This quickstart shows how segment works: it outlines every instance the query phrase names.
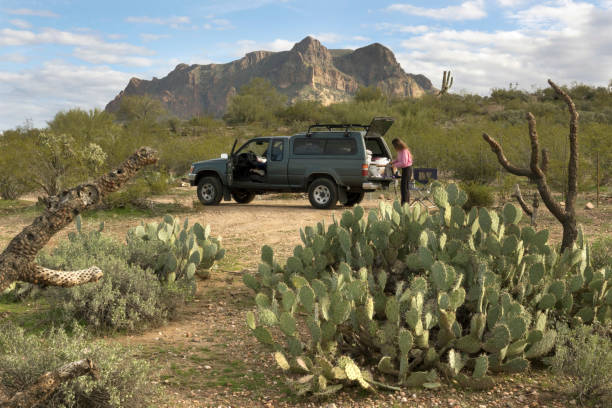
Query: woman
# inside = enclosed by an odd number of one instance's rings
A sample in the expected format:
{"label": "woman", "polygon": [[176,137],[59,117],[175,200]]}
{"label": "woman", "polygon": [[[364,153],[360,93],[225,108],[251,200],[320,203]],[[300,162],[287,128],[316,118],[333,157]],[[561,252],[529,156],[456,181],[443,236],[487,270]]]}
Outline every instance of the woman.
{"label": "woman", "polygon": [[412,155],[406,144],[401,140],[396,138],[391,142],[397,153],[397,159],[391,163],[394,168],[401,169],[401,204],[408,203],[410,200],[409,183],[412,177]]}

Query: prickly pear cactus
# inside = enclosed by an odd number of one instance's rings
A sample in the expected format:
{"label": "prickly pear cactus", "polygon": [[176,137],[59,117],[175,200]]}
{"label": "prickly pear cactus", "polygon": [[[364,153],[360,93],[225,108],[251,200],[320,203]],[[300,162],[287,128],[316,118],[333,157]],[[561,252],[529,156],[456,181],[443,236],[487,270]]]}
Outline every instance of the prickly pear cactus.
{"label": "prickly pear cactus", "polygon": [[441,376],[453,378],[466,387],[485,390],[494,384],[489,372],[519,372],[528,368],[531,361],[545,356],[553,350],[556,334],[550,321],[560,316],[588,323],[612,320],[612,269],[595,271],[590,265],[588,248],[581,234],[574,249],[559,255],[555,248],[547,244],[548,231],[518,226],[521,212],[510,203],[500,213],[476,207],[467,213],[462,208],[467,196],[455,185],[443,186],[436,183],[433,196],[439,211],[433,214],[424,213],[420,207],[381,204],[379,209],[368,214],[359,205],[328,226],[323,223],[299,231],[302,241],[282,267],[274,258],[273,250],[265,245],[262,250],[262,261],[255,275],[244,274],[244,283],[255,292],[256,310],[247,313],[247,323],[257,339],[274,350],[278,366],[289,375],[296,393],[330,394],[349,384],[359,384],[362,388],[410,386],[438,387]]}
{"label": "prickly pear cactus", "polygon": [[161,241],[170,249],[159,256],[155,270],[161,280],[171,283],[179,279],[192,280],[196,274],[202,277],[208,277],[210,269],[216,261],[221,260],[224,256],[226,250],[221,247],[221,238],[215,238],[210,235],[210,226],[203,227],[200,223],[195,223],[190,227],[187,217],[182,224],[179,218],[166,215],[161,222],[144,223],[129,230],[127,240]]}

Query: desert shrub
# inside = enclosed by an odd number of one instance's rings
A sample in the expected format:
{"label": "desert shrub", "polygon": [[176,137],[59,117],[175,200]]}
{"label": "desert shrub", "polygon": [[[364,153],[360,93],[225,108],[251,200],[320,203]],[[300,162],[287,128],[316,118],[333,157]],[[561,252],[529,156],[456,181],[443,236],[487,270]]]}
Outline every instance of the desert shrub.
{"label": "desert shrub", "polygon": [[156,389],[148,380],[152,374],[148,363],[142,359],[126,358],[134,352],[115,343],[90,340],[81,328],[74,326],[71,336],[61,329],[54,329],[40,336],[25,333],[23,329],[9,323],[3,323],[0,327],[0,383],[8,396],[25,389],[35,382],[38,377],[44,373],[58,368],[67,363],[87,358],[91,359],[98,368],[98,378],[94,379],[90,376],[84,376],[65,384],[42,406],[49,407],[145,407]]}
{"label": "desert shrub", "polygon": [[262,261],[256,275],[243,274],[244,283],[255,291],[256,312],[247,312],[247,323],[256,338],[275,352],[274,357],[283,371],[303,374],[302,378],[291,382],[297,394],[327,395],[347,385],[357,383],[364,388],[406,386],[440,387],[441,378],[453,379],[463,386],[476,389],[491,388],[495,382],[488,372],[524,372],[531,363],[549,355],[554,349],[556,334],[549,321],[553,317],[586,322],[611,322],[612,270],[594,270],[586,256],[588,249],[581,232],[573,249],[560,254],[548,243],[548,230],[535,231],[531,226],[518,227],[523,212],[513,204],[506,204],[501,212],[474,207],[467,213],[462,208],[468,196],[453,183],[445,188],[434,181],[432,195],[439,212],[430,215],[419,208],[381,203],[379,210],[366,214],[361,206],[344,213],[327,226],[322,222],[299,231],[302,241],[283,266],[276,261],[271,247],[262,248]]}
{"label": "desert shrub", "polygon": [[579,325],[571,329],[566,326],[559,328],[555,356],[551,359],[553,370],[557,373],[573,377],[572,383],[574,387],[573,391],[580,400],[589,399],[602,399],[612,403],[612,341],[608,337],[595,333],[592,327]]}
{"label": "desert shrub", "polygon": [[151,270],[129,263],[131,256],[129,247],[106,236],[100,231],[92,231],[87,233],[79,232],[69,234],[69,240],[60,242],[51,253],[42,252],[39,257],[39,264],[53,269],[70,270],[81,269],[96,265],[104,271],[104,277],[98,282],[70,288],[49,288],[46,292],[52,303],[61,313],[65,321],[76,320],[86,324],[96,330],[133,330],[145,326],[158,324],[169,318],[173,317],[178,306],[193,295],[195,285],[193,280],[181,282],[161,282]]}
{"label": "desert shrub", "polygon": [[597,269],[607,267],[612,267],[612,237],[608,236],[603,236],[593,242],[591,246],[591,262],[594,268]]}
{"label": "desert shrub", "polygon": [[494,204],[495,200],[494,195],[494,189],[489,186],[477,183],[465,183],[460,186],[467,194],[467,200],[463,207],[465,210],[469,210],[473,207],[490,207]]}
{"label": "desert shrub", "polygon": [[143,172],[143,179],[146,184],[151,195],[158,195],[167,194],[170,190],[171,183],[174,181],[172,177],[166,170],[162,169],[160,170],[149,170]]}
{"label": "desert shrub", "polygon": [[141,178],[137,178],[134,182],[130,183],[126,187],[119,191],[111,193],[104,197],[103,205],[107,208],[139,208],[146,209],[151,208],[152,204],[149,198],[152,194],[151,190],[145,181]]}

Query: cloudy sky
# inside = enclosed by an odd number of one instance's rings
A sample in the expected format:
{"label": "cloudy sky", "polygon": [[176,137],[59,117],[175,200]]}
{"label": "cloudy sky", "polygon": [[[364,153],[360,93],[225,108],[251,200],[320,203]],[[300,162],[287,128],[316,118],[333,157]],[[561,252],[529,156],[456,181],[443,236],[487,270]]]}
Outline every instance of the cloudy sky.
{"label": "cloudy sky", "polygon": [[148,0],[96,1],[62,0],[0,0],[0,130],[22,125],[28,120],[36,126],[44,126],[58,111],[78,107],[85,109],[103,108],[134,76],[147,79],[164,76],[179,63],[200,64],[228,62],[254,50],[286,50],[307,35],[316,36],[327,48],[357,48],[377,41],[393,50],[405,71],[426,74],[438,87],[443,69],[452,69],[455,81],[453,91],[486,94],[493,88],[506,88],[511,83],[527,90],[545,86],[547,77],[566,85],[574,82],[605,86],[612,78],[612,0],[555,0],[540,2],[525,0],[410,1],[364,0],[250,0],[166,1]]}

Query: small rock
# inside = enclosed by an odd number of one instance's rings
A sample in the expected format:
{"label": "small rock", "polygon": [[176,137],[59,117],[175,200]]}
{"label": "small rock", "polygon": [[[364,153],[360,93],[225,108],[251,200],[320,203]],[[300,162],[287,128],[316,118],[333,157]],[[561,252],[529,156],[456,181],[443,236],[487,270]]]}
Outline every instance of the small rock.
{"label": "small rock", "polygon": [[208,365],[206,365],[205,364],[204,369],[208,370],[212,369],[212,367]]}
{"label": "small rock", "polygon": [[401,400],[402,403],[407,403],[408,401],[407,397],[402,397]]}
{"label": "small rock", "polygon": [[588,210],[591,210],[595,208],[595,207],[592,202],[588,202],[586,203],[584,208]]}

